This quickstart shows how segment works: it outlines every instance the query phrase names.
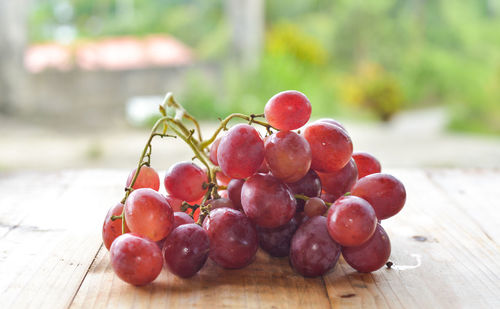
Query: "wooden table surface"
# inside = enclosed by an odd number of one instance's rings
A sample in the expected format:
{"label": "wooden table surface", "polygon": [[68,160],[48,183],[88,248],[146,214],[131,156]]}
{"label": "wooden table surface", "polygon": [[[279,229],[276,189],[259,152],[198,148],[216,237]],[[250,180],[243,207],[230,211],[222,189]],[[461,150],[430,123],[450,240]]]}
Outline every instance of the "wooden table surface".
{"label": "wooden table surface", "polygon": [[242,270],[224,270],[209,260],[200,273],[190,279],[179,279],[164,270],[158,279],[148,286],[138,288],[127,284],[118,279],[111,270],[108,253],[101,241],[101,225],[108,208],[120,200],[127,171],[92,170],[45,173],[21,172],[0,175],[0,308],[150,308],[224,308],[325,308],[329,307],[454,308],[500,308],[500,170],[423,170],[400,169],[389,171],[404,182],[408,195],[406,206],[399,215],[383,222],[392,242],[391,260],[394,264],[392,269],[384,268],[370,274],[357,273],[341,260],[334,270],[320,278],[304,278],[290,270],[287,258],[272,258],[260,250],[254,263]]}

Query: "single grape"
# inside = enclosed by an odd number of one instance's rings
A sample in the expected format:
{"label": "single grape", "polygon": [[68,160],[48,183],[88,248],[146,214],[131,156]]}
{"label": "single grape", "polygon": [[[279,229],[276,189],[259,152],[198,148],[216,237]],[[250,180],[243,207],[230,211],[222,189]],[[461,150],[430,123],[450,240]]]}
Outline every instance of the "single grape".
{"label": "single grape", "polygon": [[283,131],[272,134],[268,137],[265,143],[265,160],[272,174],[283,181],[288,183],[297,181],[306,175],[309,170],[311,163],[311,150],[309,144],[303,137],[296,133],[291,131]]}
{"label": "single grape", "polygon": [[238,209],[242,209],[241,200],[241,193],[242,187],[245,181],[246,180],[240,179],[232,179],[229,183],[227,187],[228,196],[229,198],[233,203],[237,210]]}
{"label": "single grape", "polygon": [[165,188],[169,194],[184,201],[190,202],[195,201],[202,197],[206,193],[206,189],[203,188],[203,184],[208,182],[208,178],[205,171],[193,163],[189,162],[180,162],[170,167],[170,168],[167,172],[164,179]]}
{"label": "single grape", "polygon": [[[109,250],[113,241],[122,234],[122,219],[117,219],[113,221],[111,219],[112,216],[121,216],[123,209],[123,204],[119,203],[114,206],[110,208],[105,218],[102,229],[102,236],[105,247]],[[125,223],[125,233],[131,232],[130,231]]]}
{"label": "single grape", "polygon": [[352,157],[356,163],[357,168],[358,172],[358,179],[359,179],[368,175],[381,172],[381,165],[379,161],[375,157],[368,153],[364,152],[354,152]]}
{"label": "single grape", "polygon": [[256,229],[250,220],[242,212],[229,208],[219,208],[210,212],[209,216],[206,217],[203,223],[203,228],[207,231],[210,242],[210,258],[221,267],[234,269],[243,267],[251,263],[258,249],[258,239]]}
{"label": "single grape", "polygon": [[325,203],[322,199],[317,197],[313,197],[306,201],[305,205],[304,210],[305,215],[309,217],[320,216],[324,214],[327,210],[328,208]]}
{"label": "single grape", "polygon": [[171,207],[174,212],[178,212],[181,211],[182,202],[183,202],[182,200],[174,197],[170,195],[166,195],[165,198]]}
{"label": "single grape", "polygon": [[256,224],[263,227],[270,228],[278,227],[287,223],[293,216],[296,210],[296,201],[288,186],[278,179],[271,175],[260,174],[256,174],[247,179],[242,188],[241,195],[241,201],[243,209],[246,215]]}
{"label": "single grape", "polygon": [[350,191],[356,182],[358,174],[357,175],[358,171],[355,163],[353,159],[350,159],[348,163],[341,169],[335,172],[329,173],[318,173],[321,180],[322,188],[325,192],[328,192],[332,197],[334,201],[346,193]]}
{"label": "single grape", "polygon": [[377,224],[376,230],[370,239],[361,245],[353,247],[342,247],[342,254],[346,262],[357,271],[365,273],[372,272],[384,266],[390,257],[391,250],[391,246],[389,238],[387,234],[380,224]]}
{"label": "single grape", "polygon": [[301,92],[293,90],[287,90],[279,93],[275,95],[266,103],[264,112],[266,119],[271,126],[283,131],[287,131],[297,129],[303,126],[309,120],[311,113],[311,104],[306,96]]}
{"label": "single grape", "polygon": [[284,225],[276,228],[265,228],[257,226],[257,230],[258,234],[259,244],[261,248],[272,256],[279,257],[289,256],[290,246],[290,242],[302,219],[301,215],[297,214],[290,221]]}
{"label": "single grape", "polygon": [[322,191],[320,197],[323,201],[331,203],[335,202],[335,201],[337,198],[337,196],[335,196],[329,193]]}
{"label": "single grape", "polygon": [[183,212],[174,212],[174,229],[181,225],[187,224],[194,223],[193,217],[192,219],[187,213]]}
{"label": "single grape", "polygon": [[335,266],[339,258],[341,247],[332,239],[328,233],[326,223],[326,218],[322,216],[316,216],[308,219],[301,225],[292,238],[290,252],[290,262],[292,266],[297,272],[306,277],[314,277],[322,275]]}
{"label": "single grape", "polygon": [[210,147],[209,157],[211,161],[214,165],[218,165],[217,156],[218,148],[221,138],[222,137],[217,137]]}
{"label": "single grape", "polygon": [[338,199],[329,209],[327,219],[327,226],[330,236],[338,243],[343,246],[358,246],[369,240],[375,231],[377,223],[377,218],[375,212],[370,204],[363,199],[355,196],[346,196]]}
{"label": "single grape", "polygon": [[211,204],[211,210],[224,207],[233,209],[237,210],[236,206],[233,203],[230,199],[224,198],[217,198],[219,199],[212,200],[212,199],[205,202],[205,205]]}
{"label": "single grape", "polygon": [[192,223],[180,226],[173,231],[166,239],[163,246],[163,252],[166,268],[172,273],[180,277],[185,278],[193,276],[202,268],[206,261],[209,253],[209,238],[207,232],[197,224]]}
{"label": "single grape", "polygon": [[[160,179],[158,174],[153,168],[144,165],[140,168],[139,173],[133,186],[132,187],[133,189],[146,188],[150,188],[154,190],[158,191],[160,186]],[[129,187],[132,181],[134,176],[137,169],[133,169],[130,173],[126,182],[126,187]]]}
{"label": "single grape", "polygon": [[316,122],[306,126],[303,132],[303,135],[310,145],[312,153],[312,157],[311,168],[318,172],[331,173],[339,170],[347,164],[351,158],[353,147],[351,139],[347,133],[337,126],[323,122]]}
{"label": "single grape", "polygon": [[229,182],[232,178],[226,175],[221,171],[217,172],[216,173],[216,177],[218,185],[227,186]]}
{"label": "single grape", "polygon": [[323,118],[316,121],[317,122],[324,122],[329,123],[333,125],[337,126],[347,132],[346,128],[339,122],[336,120],[329,118]]}
{"label": "single grape", "polygon": [[350,192],[354,195],[362,198],[369,202],[374,209],[378,219],[383,220],[388,218],[398,213],[404,206],[406,199],[406,192],[403,184],[392,175],[380,173],[376,173],[364,177],[358,180]]}
{"label": "single grape", "polygon": [[242,179],[253,175],[260,167],[264,159],[264,144],[257,130],[251,126],[246,124],[238,124],[230,129],[226,135],[222,138],[218,148],[217,158],[220,166],[224,174],[232,178]]}
{"label": "single grape", "polygon": [[[308,197],[319,197],[321,193],[322,184],[318,175],[315,171],[309,170],[307,174],[299,180],[293,183],[287,183],[293,194],[299,194],[304,195]],[[304,210],[305,201],[301,199],[296,199],[297,203],[297,211],[299,212]]]}
{"label": "single grape", "polygon": [[134,234],[127,233],[120,236],[112,243],[110,250],[110,254],[111,266],[120,279],[132,285],[140,286],[148,284],[158,277],[162,269],[163,259],[161,252],[157,244],[147,239]]}
{"label": "single grape", "polygon": [[158,241],[164,238],[170,233],[174,226],[174,218],[173,211],[167,202],[164,196],[154,190],[147,188],[142,188],[133,191],[128,197],[125,204],[125,219],[128,226],[133,233],[146,237],[154,241]]}

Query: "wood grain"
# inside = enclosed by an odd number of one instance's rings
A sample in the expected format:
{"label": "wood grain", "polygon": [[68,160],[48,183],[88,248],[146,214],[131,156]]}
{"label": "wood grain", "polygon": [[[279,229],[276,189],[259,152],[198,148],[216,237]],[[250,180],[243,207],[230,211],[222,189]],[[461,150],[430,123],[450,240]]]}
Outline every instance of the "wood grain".
{"label": "wood grain", "polygon": [[158,307],[213,308],[445,308],[496,308],[500,307],[500,203],[500,171],[472,170],[404,170],[389,171],[404,182],[408,193],[407,205],[399,215],[383,222],[392,242],[391,260],[395,265],[390,269],[385,267],[371,274],[360,274],[351,269],[342,259],[334,270],[321,278],[303,278],[291,270],[287,259],[272,258],[260,250],[251,266],[238,270],[224,270],[209,260],[197,276],[190,279],[180,279],[164,270],[158,279],[148,286],[139,288],[128,285],[117,278],[110,268],[108,251],[101,245],[100,230],[105,211],[122,196],[122,181],[127,173],[123,171],[72,171],[45,174],[23,173],[0,176],[0,308],[68,308],[154,308]]}

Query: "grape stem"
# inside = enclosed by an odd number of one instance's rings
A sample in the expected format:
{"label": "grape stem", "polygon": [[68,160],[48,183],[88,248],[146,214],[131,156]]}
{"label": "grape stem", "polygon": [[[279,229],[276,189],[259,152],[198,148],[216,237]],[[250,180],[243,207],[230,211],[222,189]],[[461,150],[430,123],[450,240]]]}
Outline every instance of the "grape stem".
{"label": "grape stem", "polygon": [[[295,194],[294,197],[302,200],[306,201],[310,199],[310,197],[300,194]],[[323,200],[325,204],[329,207],[334,203],[332,203],[328,202]]]}
{"label": "grape stem", "polygon": [[[214,141],[222,129],[227,130],[227,125],[232,118],[240,118],[249,121],[249,124],[254,123],[265,127],[268,133],[272,133],[271,129],[276,129],[266,122],[254,119],[260,117],[264,117],[264,114],[255,114],[247,115],[238,113],[232,114],[222,120],[219,127],[208,140],[203,140],[200,126],[197,120],[190,114],[186,110],[182,105],[175,101],[172,93],[168,92],[159,108],[162,117],[157,120],[152,129],[149,137],[139,159],[139,162],[130,184],[125,189],[126,193],[121,202],[123,205],[132,191],[139,174],[140,170],[144,165],[150,166],[152,148],[151,144],[154,137],[158,136],[162,138],[165,137],[181,138],[192,150],[196,158],[206,167],[208,179],[207,190],[200,207],[200,216],[197,223],[201,225],[204,219],[209,213],[210,209],[210,205],[204,205],[205,202],[211,198],[220,198],[217,185],[215,181],[215,174],[219,169],[211,163],[205,150]],[[121,216],[113,216],[122,219],[122,235],[125,231],[125,208],[124,206]],[[194,125],[195,129],[188,129],[182,121],[184,119],[191,121]],[[175,109],[175,114],[173,117],[167,115],[167,108]],[[163,130],[161,133],[157,131],[162,124]],[[176,135],[166,134],[169,129]],[[196,133],[197,139],[192,136]]]}
{"label": "grape stem", "polygon": [[258,124],[266,128],[269,132],[271,128],[277,130],[277,129],[273,127],[269,124],[263,121],[256,120],[255,118],[262,117],[264,117],[264,114],[255,114],[247,115],[239,113],[234,113],[222,120],[219,126],[210,139],[206,140],[201,143],[201,148],[202,150],[209,146],[210,144],[214,142],[218,135],[223,129],[227,131],[227,125],[231,119],[236,118],[240,118],[248,121],[252,123]]}

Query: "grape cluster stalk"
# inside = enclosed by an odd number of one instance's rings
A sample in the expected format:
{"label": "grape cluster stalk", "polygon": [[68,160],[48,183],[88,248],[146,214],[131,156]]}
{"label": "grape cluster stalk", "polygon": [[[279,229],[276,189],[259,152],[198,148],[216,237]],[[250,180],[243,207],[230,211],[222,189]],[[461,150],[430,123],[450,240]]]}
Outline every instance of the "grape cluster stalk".
{"label": "grape cluster stalk", "polygon": [[[267,102],[263,114],[232,114],[220,121],[220,125],[209,138],[203,139],[198,121],[191,115],[168,93],[159,108],[161,116],[154,125],[141,154],[137,165],[127,177],[124,198],[109,210],[105,218],[102,231],[104,245],[109,250],[112,268],[119,278],[132,285],[146,285],[157,278],[163,266],[174,275],[184,278],[195,276],[203,267],[208,257],[221,267],[231,269],[242,268],[253,262],[259,247],[275,258],[289,257],[292,268],[301,275],[308,277],[321,276],[334,268],[341,254],[349,265],[359,272],[371,272],[380,269],[389,259],[391,248],[389,237],[381,225],[381,221],[393,216],[403,209],[406,198],[405,186],[395,177],[381,172],[381,163],[372,155],[365,152],[353,152],[353,143],[345,127],[335,119],[325,118],[309,123],[312,108],[309,99],[299,91],[289,90],[278,93]],[[181,138],[195,154],[192,161],[178,162],[168,169],[162,182],[167,195],[159,193],[161,183],[159,175],[151,165],[152,142],[155,137],[164,138]],[[236,117],[247,122],[228,127],[230,121]],[[255,126],[265,127],[266,134],[263,138]]]}

